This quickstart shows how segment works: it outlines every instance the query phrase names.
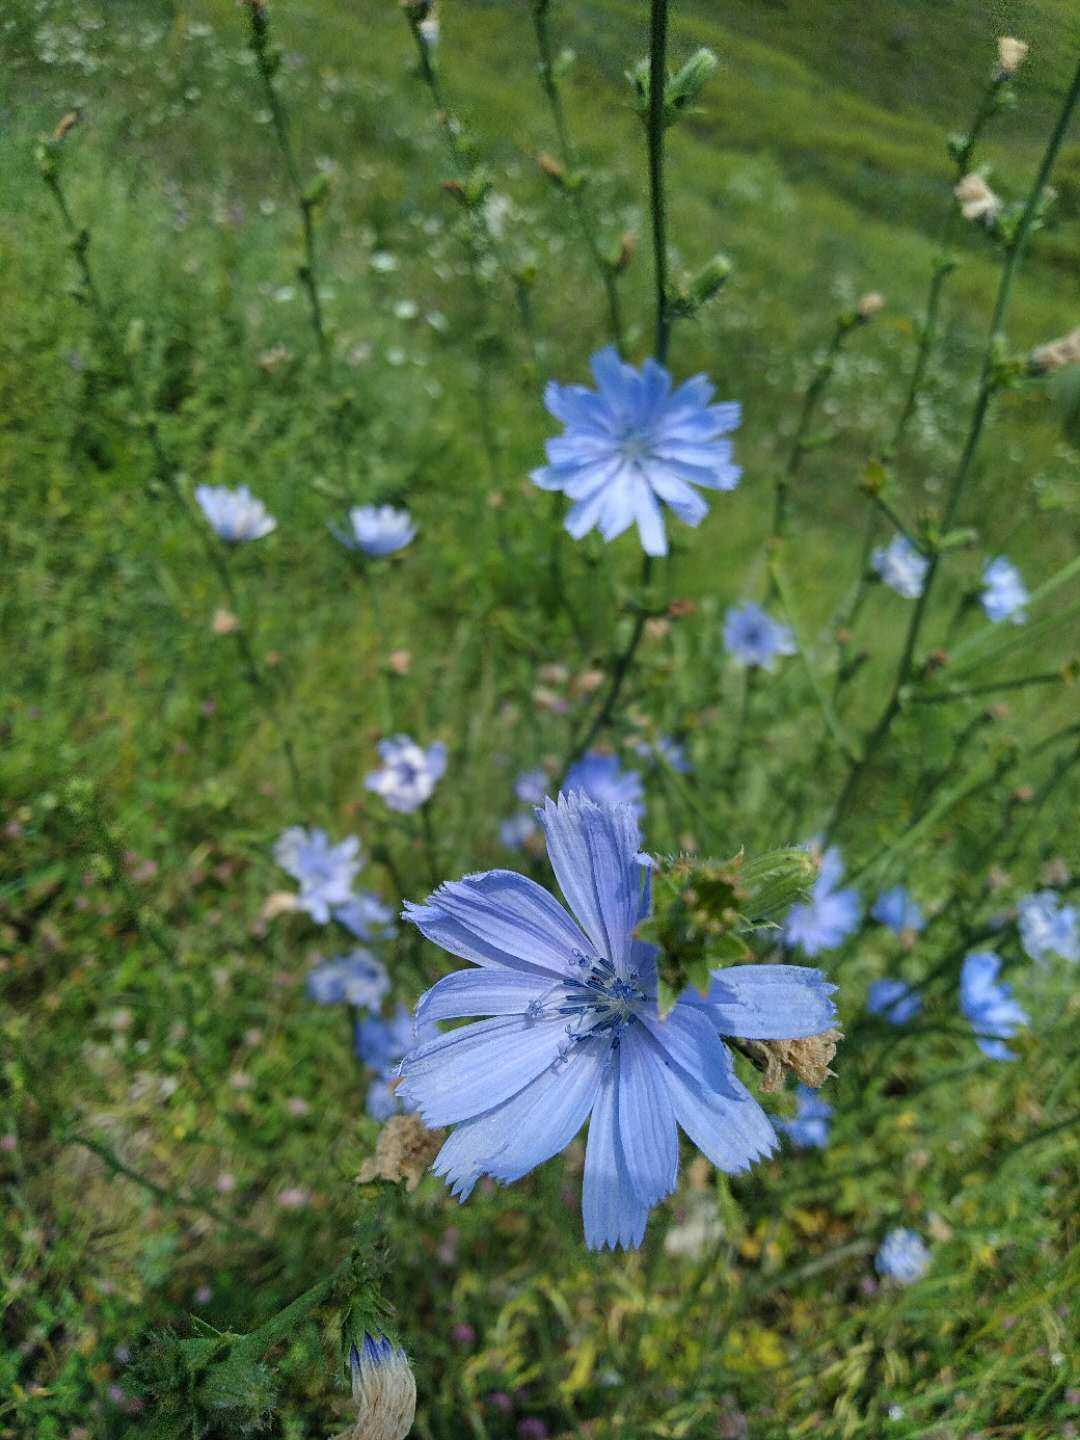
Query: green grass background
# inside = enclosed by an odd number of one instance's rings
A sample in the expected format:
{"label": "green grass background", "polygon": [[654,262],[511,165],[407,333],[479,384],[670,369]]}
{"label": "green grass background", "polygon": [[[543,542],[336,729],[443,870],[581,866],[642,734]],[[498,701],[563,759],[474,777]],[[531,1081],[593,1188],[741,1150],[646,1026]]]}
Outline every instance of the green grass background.
{"label": "green grass background", "polygon": [[[245,690],[232,644],[209,628],[219,597],[196,540],[151,485],[147,448],[132,433],[133,397],[75,297],[72,258],[34,163],[34,144],[72,107],[83,117],[64,146],[64,180],[116,327],[147,385],[184,484],[249,484],[279,519],[278,532],[235,560],[244,621],[280,686],[305,782],[304,818],[394,849],[411,896],[430,882],[418,833],[389,823],[360,786],[384,722],[382,657],[407,648],[411,670],[389,680],[398,725],[451,743],[451,772],[436,809],[440,875],[507,863],[495,836],[516,770],[566,749],[566,719],[535,705],[538,666],[606,664],[636,547],[562,546],[564,606],[550,584],[551,502],[527,482],[551,427],[537,398],[543,378],[577,378],[604,335],[601,293],[534,158],[555,142],[537,85],[525,3],[449,3],[441,16],[443,81],[507,210],[507,247],[534,270],[535,358],[521,339],[509,290],[493,281],[484,319],[467,285],[444,156],[395,3],[275,3],[284,95],[303,172],[332,177],[318,235],[334,363],[319,369],[297,277],[298,224],[234,3],[11,0],[0,17],[0,469],[3,480],[3,955],[7,1210],[0,1436],[145,1433],[124,1396],[124,1345],[195,1310],[220,1327],[251,1327],[336,1261],[357,1204],[352,1179],[372,1140],[343,1015],[311,1009],[299,983],[322,938],[295,917],[260,925],[260,905],[280,883],[268,847],[296,813],[271,727]],[[510,1192],[456,1207],[434,1182],[387,1202],[392,1291],[421,1384],[418,1435],[507,1437],[529,1415],[568,1436],[1056,1436],[1068,1433],[1070,1256],[1075,1255],[1075,997],[1058,976],[1013,1067],[988,1067],[950,1016],[902,1039],[864,1026],[844,1055],[829,1152],[782,1159],[735,1183],[694,1172],[666,1217],[693,1206],[695,1185],[719,1208],[724,1240],[707,1263],[667,1257],[656,1236],[641,1257],[587,1257],[578,1240],[576,1153]],[[888,308],[847,346],[823,412],[832,442],[809,455],[795,497],[790,566],[803,633],[817,637],[858,574],[864,468],[891,431],[949,198],[945,135],[968,124],[1002,32],[1031,42],[1014,112],[997,117],[979,154],[1006,198],[1024,197],[1078,51],[1080,23],[1072,3],[686,2],[673,5],[673,58],[708,43],[721,60],[698,113],[670,134],[670,224],[677,267],[693,270],[719,249],[735,266],[721,300],[674,336],[673,370],[705,369],[745,410],[738,448],[746,479],[695,534],[681,532],[666,592],[698,603],[696,620],[646,644],[628,721],[685,734],[700,774],[689,797],[655,783],[649,842],[764,847],[819,824],[844,770],[838,756],[807,753],[815,702],[797,666],[756,716],[735,801],[709,780],[731,751],[742,686],[718,653],[723,608],[761,588],[771,494],[809,377],[839,311],[875,288]],[[1069,381],[1011,389],[998,403],[964,503],[980,542],[951,560],[927,641],[938,641],[985,554],[1006,548],[1033,587],[1076,555],[1080,475]],[[634,355],[648,352],[651,295],[642,137],[622,75],[648,44],[644,3],[554,3],[553,26],[575,55],[566,103],[607,244],[634,230],[640,246],[622,287]],[[963,434],[1001,257],[974,227],[962,234],[930,375],[899,469],[899,503],[910,516],[938,504]],[[1022,275],[1008,326],[1017,354],[1080,320],[1080,140],[1073,134],[1054,173],[1059,202]],[[981,891],[988,858],[977,854],[1017,779],[1039,782],[1046,768],[1005,781],[925,835],[910,873],[930,901]],[[866,860],[918,814],[904,766],[949,755],[957,716],[906,723],[844,842]],[[273,1434],[328,1436],[347,1423],[325,1332],[311,1323],[276,1357],[285,1396]],[[379,575],[380,614],[325,526],[352,500],[407,501],[422,527],[418,544]],[[173,965],[151,947],[62,803],[70,778],[88,779],[129,855],[137,896],[168,929]],[[897,596],[873,594],[856,640],[869,654],[846,716],[855,725],[876,713],[908,612]],[[934,1236],[935,1269],[911,1292],[871,1291],[868,1254],[893,1222]],[[973,765],[1076,717],[1075,690],[1059,687],[1011,696],[1005,737],[972,740]],[[1021,892],[1057,854],[1078,868],[1074,789],[1062,784],[1015,863]],[[259,1232],[255,1241],[108,1170],[71,1136],[95,1136],[156,1184],[223,1208]],[[873,932],[844,958],[853,1021],[867,978],[923,963]],[[994,671],[1007,678],[1056,664],[1076,649],[1075,618],[1048,625]],[[498,474],[490,476],[476,429],[477,327],[490,327]],[[401,946],[401,992],[412,997],[439,962]],[[292,1212],[278,1198],[299,1185],[312,1201]]]}

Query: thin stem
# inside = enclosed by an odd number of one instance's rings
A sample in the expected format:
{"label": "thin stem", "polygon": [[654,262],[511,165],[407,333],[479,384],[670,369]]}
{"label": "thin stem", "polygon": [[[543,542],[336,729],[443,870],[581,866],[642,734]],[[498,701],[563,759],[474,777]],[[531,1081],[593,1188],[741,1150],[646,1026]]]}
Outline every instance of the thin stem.
{"label": "thin stem", "polygon": [[947,703],[994,693],[1048,684],[1067,684],[1070,680],[1063,670],[1059,670],[1006,680],[987,683],[962,689],[946,690],[931,694],[915,695],[911,697],[914,703],[924,704]]}
{"label": "thin stem", "polygon": [[[951,482],[941,518],[941,531],[946,532],[952,524],[981,439],[991,400],[998,386],[996,363],[1015,278],[1029,239],[1039,202],[1080,96],[1080,69],[1078,65],[1007,253],[992,314],[976,399],[963,451]],[[861,758],[852,766],[826,828],[826,840],[830,839],[847,812],[863,777],[901,708],[901,697],[911,675],[914,655],[941,562],[941,551],[936,549],[930,558],[923,586],[914,608],[889,699],[867,741]]]}
{"label": "thin stem", "polygon": [[382,712],[381,723],[384,734],[391,734],[395,729],[394,707],[391,681],[387,661],[383,653],[385,634],[377,585],[373,576],[371,564],[366,560],[359,560],[359,568],[370,599],[375,631],[375,658],[377,672],[379,676],[382,701]]}
{"label": "thin stem", "polygon": [[594,214],[585,197],[583,178],[577,172],[577,155],[569,131],[555,69],[555,61],[548,20],[550,0],[534,0],[532,14],[539,56],[538,75],[551,112],[558,143],[559,157],[567,173],[559,186],[574,216],[590,259],[603,286],[608,313],[608,324],[613,341],[620,352],[624,350],[623,324],[615,269],[605,259],[600,248]]}
{"label": "thin stem", "polygon": [[291,190],[301,218],[305,262],[298,267],[297,274],[307,294],[312,324],[323,364],[329,362],[330,352],[318,287],[317,261],[313,212],[318,202],[317,192],[304,189],[289,132],[288,118],[274,81],[279,62],[278,52],[271,46],[268,14],[264,4],[248,4],[251,32],[250,41]]}
{"label": "thin stem", "polygon": [[657,363],[665,365],[669,347],[672,318],[667,302],[667,272],[666,211],[664,189],[664,114],[668,9],[667,0],[651,0],[650,73],[649,109],[647,123],[650,201],[656,299],[655,352]]}
{"label": "thin stem", "polygon": [[[238,611],[238,598],[228,562],[228,549],[192,511],[161,438],[157,417],[129,353],[118,336],[89,260],[90,233],[75,222],[57,173],[50,169],[42,175],[55,201],[71,240],[71,246],[85,291],[109,349],[135,399],[138,416],[136,423],[150,447],[154,476],[198,538],[217,576],[231,610]],[[262,701],[279,738],[296,801],[302,802],[302,785],[293,747],[279,714],[272,689],[259,668],[243,626],[238,624],[232,633],[242,658],[245,677]]]}

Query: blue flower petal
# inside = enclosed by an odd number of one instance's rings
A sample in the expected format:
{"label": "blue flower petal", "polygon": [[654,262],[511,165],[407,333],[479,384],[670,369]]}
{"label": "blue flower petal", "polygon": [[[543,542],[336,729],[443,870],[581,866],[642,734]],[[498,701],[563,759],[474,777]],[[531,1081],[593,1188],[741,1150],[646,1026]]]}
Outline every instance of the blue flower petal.
{"label": "blue flower petal", "polygon": [[727,1173],[736,1173],[746,1169],[754,1162],[770,1154],[777,1148],[778,1140],[767,1115],[732,1072],[730,1081],[739,1099],[708,1093],[681,1071],[673,1067],[664,1072],[677,1122],[697,1148],[717,1167]]}
{"label": "blue flower petal", "polygon": [[590,1121],[586,1151],[582,1203],[586,1244],[591,1249],[610,1247],[638,1248],[644,1236],[649,1207],[640,1202],[632,1185],[621,1148],[618,1123],[618,1064],[608,1067],[603,1076]]}
{"label": "blue flower petal", "polygon": [[545,831],[550,862],[564,897],[599,955],[611,961],[618,968],[628,969],[634,928],[637,924],[641,885],[641,868],[637,860],[641,845],[640,830],[629,806],[600,807],[579,792],[559,796],[557,802],[547,798],[536,814]]}
{"label": "blue flower petal", "polygon": [[555,1061],[566,1036],[563,1020],[531,1022],[514,1016],[479,1021],[437,1037],[409,1052],[401,1062],[402,1082],[398,1089],[402,1099],[417,1109],[430,1129],[473,1118],[519,1093]]}
{"label": "blue flower petal", "polygon": [[551,977],[486,967],[478,970],[454,972],[442,978],[422,996],[416,1007],[417,1024],[474,1016],[524,1015],[532,1001],[539,998],[551,985]]}
{"label": "blue flower petal", "polygon": [[829,996],[837,987],[826,981],[820,971],[805,967],[776,964],[757,964],[731,967],[711,972],[715,978],[704,1001],[719,1033],[746,1039],[792,1039],[817,1035],[833,1026],[837,1018],[836,1008]]}
{"label": "blue flower petal", "polygon": [[618,1111],[620,1117],[619,1134],[624,1159],[635,1193],[642,1204],[650,1207],[675,1189],[679,1160],[678,1135],[674,1112],[649,1040],[635,1025],[626,1027],[619,1048],[618,1074],[619,1078]]}

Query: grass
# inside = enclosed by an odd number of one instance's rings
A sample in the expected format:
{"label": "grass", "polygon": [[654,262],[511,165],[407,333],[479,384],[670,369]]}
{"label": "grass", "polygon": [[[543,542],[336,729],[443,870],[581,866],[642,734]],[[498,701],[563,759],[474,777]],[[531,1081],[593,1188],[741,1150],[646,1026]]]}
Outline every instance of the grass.
{"label": "grass", "polygon": [[[311,1005],[301,980],[329,938],[298,915],[261,918],[282,879],[269,854],[277,832],[300,818],[364,838],[370,884],[417,899],[435,879],[508,863],[547,875],[531,853],[509,859],[497,838],[518,769],[563,756],[592,679],[625,640],[638,560],[633,542],[553,546],[552,506],[527,480],[551,427],[536,397],[549,374],[572,379],[605,336],[601,290],[535,157],[555,141],[534,76],[526,7],[472,2],[442,16],[443,79],[500,197],[511,258],[531,277],[535,359],[504,283],[470,287],[443,154],[396,6],[275,5],[273,17],[301,172],[332,177],[317,231],[334,358],[321,368],[296,279],[300,231],[234,4],[14,1],[0,23],[5,94],[0,142],[0,470],[5,477],[3,844],[0,884],[5,1212],[0,1437],[151,1434],[127,1360],[150,1332],[198,1316],[220,1329],[252,1329],[338,1262],[358,1212],[379,1205],[391,1261],[386,1282],[419,1375],[418,1436],[512,1437],[527,1418],[565,1436],[1056,1436],[1069,1433],[1070,1297],[1075,1293],[1075,990],[1064,972],[1033,972],[1008,928],[999,945],[1032,1021],[1010,1066],[982,1061],[955,1006],[957,947],[1057,863],[1076,874],[1076,777],[1034,746],[1075,718],[1075,687],[1010,692],[1008,713],[980,718],[985,701],[909,708],[840,837],[863,886],[901,878],[947,919],[912,951],[870,925],[828,959],[845,1020],[831,1144],[727,1179],[692,1161],[638,1256],[589,1256],[579,1240],[580,1143],[528,1180],[457,1207],[430,1178],[412,1195],[354,1184],[374,1141],[345,1013]],[[653,598],[692,600],[693,614],[650,626],[613,741],[672,731],[688,743],[695,775],[649,772],[649,847],[757,851],[820,827],[845,772],[798,661],[753,699],[735,794],[719,782],[735,743],[744,684],[719,647],[723,610],[766,585],[762,541],[803,392],[840,311],[873,288],[889,303],[845,348],[797,487],[786,563],[812,665],[832,694],[830,617],[858,576],[866,469],[891,433],[950,196],[944,134],[967,125],[1002,30],[1031,40],[1016,111],[997,117],[981,155],[1006,198],[1024,195],[1074,61],[1080,26],[1066,3],[789,6],[688,2],[675,8],[674,56],[709,43],[722,61],[699,112],[670,134],[671,227],[677,269],[693,270],[719,249],[734,261],[722,299],[674,334],[673,369],[707,372],[745,407],[738,448],[746,479],[695,534],[683,530]],[[1007,550],[1033,589],[1076,555],[1080,467],[1052,387],[1023,383],[1000,397],[962,508],[979,539],[949,560],[925,648],[979,631],[950,621],[986,554]],[[117,334],[145,384],[182,485],[248,483],[278,519],[277,532],[233,561],[241,618],[277,694],[301,764],[302,803],[291,797],[274,726],[244,685],[234,641],[211,627],[223,599],[194,531],[174,514],[134,426],[140,403],[73,288],[73,259],[34,164],[34,144],[73,106],[83,117],[64,145],[63,176]],[[579,57],[563,83],[606,245],[634,229],[640,246],[621,286],[635,356],[647,352],[650,288],[643,144],[621,75],[647,45],[645,6],[597,0],[553,9],[554,28]],[[896,502],[909,518],[936,508],[962,439],[1001,255],[971,227],[960,238],[940,340],[897,473]],[[1016,354],[1069,328],[1080,217],[1080,145],[1075,130],[1055,172],[1059,207],[1026,264],[1008,332]],[[276,1436],[330,1436],[349,1421],[329,1317],[315,1316],[274,1349]],[[435,857],[417,826],[387,815],[361,785],[386,722],[451,745],[450,771],[434,806]],[[379,608],[325,524],[352,501],[407,502],[421,526],[417,544],[377,573]],[[878,713],[910,610],[878,586],[850,644],[868,657],[839,700],[845,725],[858,732]],[[1012,678],[1062,664],[1074,650],[1075,581],[1055,593],[1021,647],[971,678]],[[886,1229],[906,1222],[933,1244],[931,1273],[907,1291],[876,1286],[869,1258]],[[938,970],[918,1024],[896,1032],[864,1015],[865,985],[886,972],[917,980]],[[436,951],[402,940],[389,958],[409,1001],[446,966]],[[706,1211],[719,1237],[696,1256],[663,1243]],[[491,366],[494,461],[477,433],[484,361]]]}

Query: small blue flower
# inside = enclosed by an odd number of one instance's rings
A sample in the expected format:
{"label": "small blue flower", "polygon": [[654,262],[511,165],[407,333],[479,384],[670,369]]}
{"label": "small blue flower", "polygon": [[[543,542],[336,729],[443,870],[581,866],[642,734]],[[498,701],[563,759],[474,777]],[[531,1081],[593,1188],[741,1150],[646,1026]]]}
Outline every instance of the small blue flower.
{"label": "small blue flower", "polygon": [[277,522],[267,511],[263,503],[253,496],[247,486],[241,486],[234,490],[224,487],[203,486],[195,488],[194,496],[210,526],[221,539],[229,543],[237,543],[264,537],[275,529]]}
{"label": "small blue flower", "polygon": [[1001,959],[993,952],[971,952],[965,958],[961,972],[960,1002],[962,1011],[976,1033],[976,1042],[983,1053],[994,1060],[1011,1060],[1016,1057],[1003,1042],[1016,1034],[1018,1026],[1027,1025],[1029,1017],[1012,996],[1012,986],[1007,982],[996,981],[1001,965]]}
{"label": "small blue flower", "polygon": [[925,1243],[918,1234],[901,1226],[890,1231],[885,1237],[875,1256],[875,1267],[881,1276],[903,1285],[911,1284],[921,1278],[930,1265],[930,1253]]}
{"label": "small blue flower", "polygon": [[568,770],[564,784],[565,792],[580,791],[597,804],[606,805],[624,804],[630,806],[637,820],[643,816],[645,809],[643,785],[640,775],[635,771],[623,770],[617,756],[596,750],[587,753]]}
{"label": "small blue flower", "polygon": [[997,623],[1008,620],[1015,624],[1025,623],[1027,616],[1025,607],[1030,598],[1029,594],[1016,567],[1004,557],[999,556],[987,562],[982,575],[983,590],[980,599],[984,612],[992,622]]}
{"label": "small blue flower", "polygon": [[404,1105],[398,1087],[392,1083],[396,1078],[400,1062],[405,1053],[416,1044],[436,1038],[439,1033],[435,1024],[415,1025],[412,1017],[404,1005],[399,1004],[389,1020],[375,1014],[356,1020],[354,1046],[356,1055],[376,1073],[369,1088],[364,1108],[371,1117],[382,1122],[392,1114],[415,1107]]}
{"label": "small blue flower", "polygon": [[738,1172],[774,1150],[777,1139],[767,1116],[738,1078],[722,1036],[792,1038],[821,1034],[836,1019],[829,986],[819,972],[795,966],[755,964],[717,970],[706,997],[690,988],[661,1021],[656,998],[656,947],[636,938],[637,927],[651,909],[649,869],[640,863],[641,835],[631,806],[599,806],[577,791],[537,809],[555,876],[572,914],[528,878],[502,869],[444,884],[422,905],[407,905],[405,916],[428,940],[476,967],[449,974],[423,996],[416,1010],[421,1023],[486,1016],[411,1048],[402,1062],[400,1092],[431,1128],[455,1125],[433,1167],[464,1200],[482,1173],[509,1184],[561,1151],[589,1120],[582,1206],[586,1243],[592,1248],[640,1245],[650,1209],[675,1188],[679,1159],[678,1128],[721,1170]]}
{"label": "small blue flower", "polygon": [[333,918],[357,939],[368,943],[392,939],[397,933],[393,909],[372,892],[358,891],[351,895],[345,904],[333,910]]}
{"label": "small blue flower", "polygon": [[369,951],[358,947],[350,953],[320,964],[311,970],[307,977],[306,986],[309,996],[320,1005],[344,1003],[363,1009],[375,1009],[391,987],[389,977],[381,961]]}
{"label": "small blue flower", "polygon": [[794,904],[788,913],[784,929],[785,945],[799,948],[809,957],[837,947],[858,927],[861,916],[861,901],[855,888],[837,888],[844,872],[843,862],[838,847],[829,847],[821,857],[819,872],[807,902]]}
{"label": "small blue flower", "polygon": [[537,827],[532,815],[526,811],[521,811],[500,823],[499,834],[501,843],[508,849],[520,849],[536,833]]}
{"label": "small blue flower", "polygon": [[880,893],[875,901],[871,911],[872,918],[899,935],[907,931],[919,932],[924,928],[925,918],[921,908],[903,885],[897,885]]}
{"label": "small blue flower", "polygon": [[353,880],[362,863],[359,841],[351,835],[334,847],[324,830],[292,827],[281,834],[275,846],[274,855],[277,863],[300,884],[298,904],[318,924],[327,924],[332,910],[346,905],[352,897]]}
{"label": "small blue flower", "polygon": [[741,605],[731,607],[726,611],[723,636],[725,649],[737,662],[769,671],[774,670],[777,657],[793,655],[797,649],[792,629],[774,619],[753,601]]}
{"label": "small blue flower", "polygon": [[612,541],[636,522],[644,552],[657,557],[668,552],[661,502],[686,524],[697,526],[709,510],[694,486],[729,492],[737,485],[741,469],[732,463],[732,442],[719,438],[739,425],[740,407],[734,403],[711,405],[714,388],[702,374],[673,389],[669,372],[650,358],[639,371],[622,361],[611,345],[594,355],[590,361],[598,392],[579,385],[547,384],[544,399],[547,410],[566,427],[562,436],[546,442],[548,464],[534,471],[531,478],[541,489],[564,492],[573,503],[564,526],[576,540],[598,527],[605,541]]}
{"label": "small blue flower", "polygon": [[542,767],[519,773],[514,784],[514,791],[518,800],[525,804],[536,805],[542,802],[550,786],[550,781],[547,773]]}
{"label": "small blue flower", "polygon": [[633,747],[636,754],[643,759],[655,761],[679,774],[689,774],[692,768],[684,746],[672,737],[667,735],[660,735],[653,741],[643,739],[637,742]]}
{"label": "small blue flower", "polygon": [[1073,962],[1080,960],[1080,938],[1075,907],[1066,905],[1057,893],[1050,889],[1023,897],[1018,903],[1020,939],[1025,952],[1034,961],[1045,962],[1052,954]]}
{"label": "small blue flower", "polygon": [[894,978],[884,978],[872,982],[868,989],[867,1008],[871,1014],[880,1015],[894,1025],[905,1024],[920,1012],[922,1004],[921,996],[902,980]]}
{"label": "small blue flower", "polygon": [[921,595],[929,562],[903,535],[896,535],[887,546],[875,548],[871,557],[872,565],[884,583],[905,598],[914,599]]}
{"label": "small blue flower", "polygon": [[446,767],[446,746],[438,741],[424,750],[408,736],[398,735],[380,741],[376,749],[384,763],[381,769],[368,774],[364,781],[366,788],[380,795],[390,809],[400,813],[410,813],[426,802],[431,796]]}
{"label": "small blue flower", "polygon": [[797,1113],[793,1119],[775,1121],[777,1128],[784,1132],[798,1148],[824,1148],[829,1141],[830,1120],[834,1109],[820,1097],[818,1092],[800,1083],[796,1088]]}
{"label": "small blue flower", "polygon": [[348,513],[348,529],[330,525],[332,533],[348,550],[359,551],[371,557],[387,556],[407,546],[416,536],[416,528],[408,511],[385,505],[353,507]]}

